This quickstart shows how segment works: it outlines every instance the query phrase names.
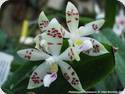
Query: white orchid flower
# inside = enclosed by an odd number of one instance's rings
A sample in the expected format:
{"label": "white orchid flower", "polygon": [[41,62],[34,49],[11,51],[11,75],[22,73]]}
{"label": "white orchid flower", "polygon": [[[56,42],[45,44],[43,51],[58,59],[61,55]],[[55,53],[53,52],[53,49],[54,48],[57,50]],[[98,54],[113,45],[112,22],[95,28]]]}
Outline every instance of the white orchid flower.
{"label": "white orchid flower", "polygon": [[[48,19],[44,12],[42,11],[39,16],[38,20],[38,24],[41,31],[41,34],[37,35],[34,39],[34,40],[36,44],[35,48],[43,50],[43,51],[48,52],[48,46],[47,42],[44,37],[46,33],[46,32],[48,29],[49,20]],[[63,35],[64,35],[64,34],[66,30],[61,26],[61,31]]]}
{"label": "white orchid flower", "polygon": [[89,23],[84,26],[82,26],[79,28],[78,29],[79,21],[79,14],[77,8],[70,2],[68,2],[66,9],[66,19],[67,25],[69,29],[70,32],[68,32],[65,30],[64,34],[64,38],[69,38],[69,43],[72,47],[73,45],[79,49],[79,52],[83,51],[82,52],[91,56],[96,56],[104,54],[108,52],[103,45],[96,40],[91,38],[87,37],[88,35],[92,34],[97,31],[101,28],[105,21],[103,19],[99,20]]}
{"label": "white orchid flower", "polygon": [[122,36],[123,32],[124,34],[125,26],[125,17],[124,10],[122,8],[119,13],[116,17],[116,20],[114,25],[113,30],[118,36]]}
{"label": "white orchid flower", "polygon": [[79,56],[76,52],[75,47],[71,47],[67,48],[64,52],[60,54],[61,49],[63,42],[63,36],[61,26],[55,18],[51,20],[48,26],[48,28],[44,34],[44,39],[46,40],[48,47],[48,53],[45,52],[39,49],[33,49],[33,48],[21,50],[17,52],[19,56],[27,60],[33,61],[44,60],[45,60],[44,62],[35,69],[30,78],[28,86],[28,89],[31,89],[39,87],[43,85],[46,87],[49,87],[52,82],[56,80],[57,77],[58,67],[59,66],[65,79],[69,82],[71,86],[77,90],[78,91],[70,91],[70,93],[81,93],[85,92],[75,71],[69,64],[64,61],[71,61],[75,59]]}

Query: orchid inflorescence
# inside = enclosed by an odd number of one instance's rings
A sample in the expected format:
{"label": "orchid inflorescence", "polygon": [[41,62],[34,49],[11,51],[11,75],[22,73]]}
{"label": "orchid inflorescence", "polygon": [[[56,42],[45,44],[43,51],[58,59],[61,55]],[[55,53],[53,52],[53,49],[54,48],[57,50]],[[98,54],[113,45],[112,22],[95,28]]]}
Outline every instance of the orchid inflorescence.
{"label": "orchid inflorescence", "polygon": [[[70,32],[69,32],[61,25],[59,23],[56,19],[57,18],[53,18],[50,22],[42,10],[38,20],[38,23],[42,33],[36,36],[34,40],[36,44],[35,49],[33,48],[26,49],[18,51],[19,56],[27,60],[33,61],[44,60],[44,62],[37,67],[32,74],[29,81],[28,88],[29,89],[31,89],[39,87],[43,85],[46,87],[49,87],[51,83],[55,81],[57,78],[58,66],[59,66],[65,79],[69,82],[72,87],[78,91],[69,91],[69,93],[82,93],[86,91],[83,89],[78,76],[77,75],[74,69],[67,63],[64,61],[74,61],[72,60],[80,61],[80,56],[78,55],[82,52],[88,55],[92,56],[96,56],[104,54],[108,52],[103,45],[96,40],[88,37],[87,36],[97,31],[101,28],[104,23],[104,20],[98,20],[90,23],[84,26],[82,26],[79,28],[78,29],[79,19],[79,14],[77,8],[70,2],[68,2],[66,10],[66,21]],[[63,38],[67,38],[69,43],[69,46],[64,52],[60,53],[63,43]]]}

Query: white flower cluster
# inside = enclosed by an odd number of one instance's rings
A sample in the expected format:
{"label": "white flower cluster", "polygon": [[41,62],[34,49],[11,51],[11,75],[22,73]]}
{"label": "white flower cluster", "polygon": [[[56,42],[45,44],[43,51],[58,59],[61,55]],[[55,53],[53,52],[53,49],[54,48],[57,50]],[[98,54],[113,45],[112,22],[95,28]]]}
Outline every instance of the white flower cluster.
{"label": "white flower cluster", "polygon": [[[69,82],[71,86],[77,90],[78,91],[68,91],[71,93],[81,93],[85,92],[80,82],[79,78],[76,73],[74,69],[67,63],[64,61],[74,61],[72,60],[80,61],[80,59],[79,54],[82,52],[88,55],[92,56],[96,56],[104,54],[108,52],[103,45],[96,40],[89,37],[87,36],[89,35],[96,32],[101,28],[104,23],[104,21],[103,19],[92,22],[78,28],[79,22],[79,13],[76,7],[70,2],[68,2],[66,9],[66,21],[70,32],[69,32],[60,25],[58,21],[54,17],[50,22],[42,10],[38,20],[38,23],[41,30],[42,34],[37,35],[35,39],[34,40],[36,44],[35,49],[33,48],[26,49],[18,51],[19,56],[27,60],[33,61],[44,60],[44,62],[35,69],[30,78],[29,82],[28,89],[31,89],[39,87],[43,85],[46,87],[49,87],[51,83],[55,81],[57,78],[58,66],[59,66],[65,79]],[[67,38],[69,43],[69,47],[63,52],[61,53],[60,54],[63,43],[63,38]]]}

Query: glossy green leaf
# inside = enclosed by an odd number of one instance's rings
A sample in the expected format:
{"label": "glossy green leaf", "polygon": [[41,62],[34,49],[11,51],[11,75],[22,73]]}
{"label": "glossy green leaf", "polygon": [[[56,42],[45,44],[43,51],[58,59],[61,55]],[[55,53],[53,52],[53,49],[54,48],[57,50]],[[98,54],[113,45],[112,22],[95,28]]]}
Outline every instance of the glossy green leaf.
{"label": "glossy green leaf", "polygon": [[[117,89],[118,84],[119,82],[117,76],[115,72],[112,72],[110,75],[103,80],[102,80],[98,83],[97,83],[95,87],[97,91],[116,91]],[[120,87],[120,86],[119,85],[119,87]]]}
{"label": "glossy green leaf", "polygon": [[[96,35],[95,34],[95,38],[96,38],[101,41],[112,45],[117,48],[118,48],[118,50],[115,54],[116,65],[115,69],[118,76],[121,82],[121,83],[125,88],[125,78],[124,80],[125,76],[125,42],[122,41],[112,30],[113,29],[105,29],[100,33],[102,34]],[[109,41],[106,41],[107,40]]]}
{"label": "glossy green leaf", "polygon": [[114,24],[115,20],[116,10],[117,6],[116,8],[117,2],[117,0],[106,0],[106,5],[105,3],[106,7],[105,5],[105,11],[106,15],[105,20],[106,21],[104,27],[108,27],[112,28]]}

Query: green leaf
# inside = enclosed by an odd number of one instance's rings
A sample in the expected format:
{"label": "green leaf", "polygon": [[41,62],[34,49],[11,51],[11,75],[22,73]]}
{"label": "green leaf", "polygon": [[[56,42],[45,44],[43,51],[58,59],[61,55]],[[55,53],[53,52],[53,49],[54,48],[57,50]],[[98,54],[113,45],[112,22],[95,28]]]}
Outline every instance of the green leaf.
{"label": "green leaf", "polygon": [[[82,57],[82,59],[80,63],[75,65],[74,68],[75,66],[77,67],[81,70],[77,71],[80,72],[82,74],[83,72],[84,76],[83,74],[81,79],[83,79],[83,84],[85,88],[89,88],[91,87],[99,81],[103,79],[107,76],[108,72],[109,74],[113,68],[115,64],[113,50],[112,52],[112,47],[110,46],[105,45],[105,46],[109,51],[111,53],[100,56],[96,57],[89,57],[85,55],[81,54],[83,55],[79,57]],[[91,78],[92,76],[92,80]]]}
{"label": "green leaf", "polygon": [[118,83],[118,79],[116,73],[114,72],[112,73],[107,77],[103,80],[98,83],[97,83],[95,87],[97,91],[113,91],[117,90]]}
{"label": "green leaf", "polygon": [[116,10],[117,6],[116,8],[117,0],[106,0],[106,4],[104,5],[106,5],[105,10],[106,14],[105,21],[106,21],[104,27],[108,27],[112,28],[114,24],[115,20]]}
{"label": "green leaf", "polygon": [[[113,29],[105,29],[101,32],[102,34],[101,39],[103,36],[103,40],[100,40],[99,36],[100,38],[100,34],[99,33],[98,38],[96,34],[95,37],[96,35],[95,39],[96,37],[97,39],[106,43],[109,43],[110,41],[110,44],[117,48],[118,48],[118,50],[115,54],[116,65],[115,69],[118,76],[120,80],[122,85],[123,85],[124,88],[125,86],[125,78],[124,80],[125,76],[125,42],[122,41],[112,30]],[[109,41],[106,41],[107,40]]]}

